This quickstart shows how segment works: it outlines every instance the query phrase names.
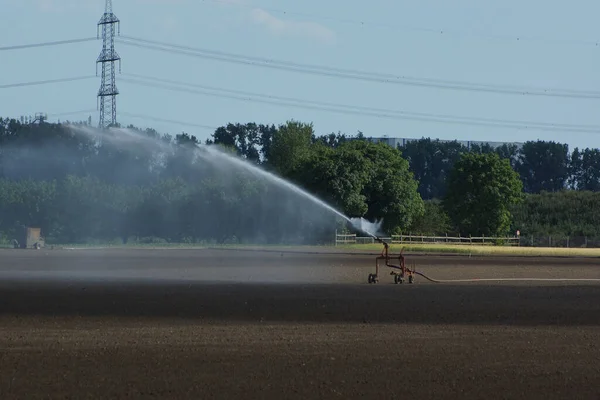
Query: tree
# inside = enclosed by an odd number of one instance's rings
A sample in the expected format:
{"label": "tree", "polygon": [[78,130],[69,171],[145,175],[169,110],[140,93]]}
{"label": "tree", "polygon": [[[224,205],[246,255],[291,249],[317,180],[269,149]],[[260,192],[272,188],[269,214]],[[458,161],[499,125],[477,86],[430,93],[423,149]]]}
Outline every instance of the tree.
{"label": "tree", "polygon": [[373,143],[362,140],[355,140],[346,143],[339,148],[344,149],[353,149],[359,151],[370,165],[369,170],[369,178],[364,189],[368,210],[364,217],[370,220],[383,219],[383,229],[390,234],[395,234],[407,230],[415,219],[424,213],[423,201],[418,192],[418,184],[409,168],[408,162],[403,158],[400,151],[383,143]]}
{"label": "tree", "polygon": [[582,162],[582,154],[577,146],[573,151],[571,155],[569,166],[569,177],[567,183],[569,188],[574,190],[578,190],[578,185],[581,180],[583,167]]}
{"label": "tree", "polygon": [[517,166],[520,151],[517,145],[509,143],[505,143],[495,149],[495,152],[502,158],[509,159],[511,165],[514,170]]}
{"label": "tree", "polygon": [[444,207],[461,234],[499,236],[507,234],[511,225],[511,217],[510,208],[522,199],[523,185],[518,175],[511,167],[508,159],[501,159],[497,153],[480,154],[472,153],[465,153],[455,165],[450,175],[448,183],[448,192],[443,202]]}
{"label": "tree", "polygon": [[349,215],[354,216],[364,216],[368,209],[365,196],[363,191],[370,178],[371,163],[366,160],[361,152],[344,145],[334,149],[319,142],[312,145],[310,149],[310,155],[300,160],[293,170],[288,170],[288,177],[312,193],[316,193],[321,199]]}
{"label": "tree", "polygon": [[261,163],[261,154],[264,159],[269,149],[270,141],[275,129],[274,126],[263,125],[259,125],[255,123],[237,124],[228,123],[226,126],[217,128],[212,137],[214,139],[205,141],[208,144],[218,144],[224,147],[235,149],[238,155],[251,161],[258,164]]}
{"label": "tree", "polygon": [[297,168],[298,164],[310,155],[310,149],[314,132],[312,124],[307,124],[295,121],[289,121],[285,124],[281,125],[277,131],[273,135],[268,156],[270,166],[283,176],[288,176]]}
{"label": "tree", "polygon": [[346,141],[350,140],[348,136],[339,132],[337,134],[331,133],[327,135],[323,135],[318,137],[313,134],[312,142],[315,143],[319,142],[324,144],[330,147],[337,147]]}
{"label": "tree", "polygon": [[440,200],[430,200],[424,202],[424,213],[416,218],[414,220],[409,229],[409,233],[415,234],[432,235],[442,235],[448,233],[451,229],[451,222],[446,212],[442,206]]}
{"label": "tree", "polygon": [[467,151],[466,147],[456,141],[450,142],[443,142],[439,140],[432,140],[427,138],[417,140],[408,142],[402,147],[400,147],[403,156],[409,161],[410,169],[414,174],[416,179],[419,183],[419,192],[422,198],[427,200],[444,197],[446,188],[446,178],[453,165],[459,158],[462,153]]}
{"label": "tree", "polygon": [[600,150],[587,148],[580,152],[578,148],[575,148],[571,156],[570,165],[570,175],[569,179],[570,187],[578,190],[599,191],[600,189]]}
{"label": "tree", "polygon": [[476,153],[485,154],[495,152],[495,149],[489,143],[485,142],[483,143],[469,143],[470,145],[469,151],[472,152]]}
{"label": "tree", "polygon": [[288,170],[287,177],[325,201],[335,206],[350,217],[364,217],[370,220],[383,219],[383,229],[390,234],[408,229],[414,219],[423,214],[423,202],[417,191],[418,185],[408,167],[408,162],[401,157],[400,151],[382,143],[373,143],[363,140],[349,140],[334,148],[318,142],[306,148],[307,156],[300,159],[293,169]]}
{"label": "tree", "polygon": [[569,175],[569,160],[568,145],[554,142],[538,141],[529,141],[524,144],[521,150],[521,156],[517,166],[519,172],[524,185],[524,190],[529,193],[538,193],[542,191],[555,192],[562,190],[566,187]]}

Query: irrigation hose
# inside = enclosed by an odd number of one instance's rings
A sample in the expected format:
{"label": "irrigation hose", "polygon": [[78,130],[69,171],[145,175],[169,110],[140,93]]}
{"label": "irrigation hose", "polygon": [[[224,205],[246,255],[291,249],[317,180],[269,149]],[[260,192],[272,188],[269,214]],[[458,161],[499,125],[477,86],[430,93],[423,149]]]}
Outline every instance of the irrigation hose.
{"label": "irrigation hose", "polygon": [[436,283],[461,283],[484,282],[520,281],[524,282],[529,281],[566,282],[600,282],[600,278],[481,278],[461,279],[443,280],[431,278],[424,274],[420,272],[416,271],[412,271],[413,274],[419,275],[431,282]]}

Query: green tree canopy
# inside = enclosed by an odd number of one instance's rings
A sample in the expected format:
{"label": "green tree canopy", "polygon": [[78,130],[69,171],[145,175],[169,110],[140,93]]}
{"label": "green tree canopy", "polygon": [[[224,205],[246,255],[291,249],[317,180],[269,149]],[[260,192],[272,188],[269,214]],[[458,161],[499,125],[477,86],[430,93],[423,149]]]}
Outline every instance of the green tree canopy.
{"label": "green tree canopy", "polygon": [[451,232],[451,222],[447,214],[441,204],[440,200],[427,200],[424,204],[424,208],[425,212],[420,216],[414,220],[408,231],[409,234],[418,235],[443,235]]}
{"label": "green tree canopy", "polygon": [[428,138],[422,138],[422,139],[410,141],[400,148],[402,154],[409,162],[411,170],[419,183],[419,193],[423,199],[427,199],[442,198],[445,193],[446,187],[446,178],[453,165],[459,158],[461,153],[466,152],[466,147],[457,141],[445,142]]}
{"label": "green tree canopy", "polygon": [[529,141],[524,144],[520,152],[521,154],[517,169],[520,173],[524,186],[524,190],[529,193],[538,193],[542,191],[547,191],[554,192],[563,190],[566,186],[569,176],[569,156],[568,145],[549,141]]}
{"label": "green tree canopy", "polygon": [[511,167],[509,159],[502,159],[495,153],[478,154],[474,153],[465,153],[455,165],[449,177],[448,186],[448,191],[443,203],[452,221],[456,226],[461,234],[499,236],[507,234],[511,224],[511,218],[510,207],[519,202],[522,198],[523,185],[518,175]]}
{"label": "green tree canopy", "polygon": [[334,149],[317,142],[311,146],[307,156],[302,158],[293,168],[287,171],[287,176],[310,192],[315,193],[323,200],[344,212],[353,216],[364,216],[368,208],[365,195],[363,194],[365,186],[370,178],[369,173],[371,166],[365,160],[361,153],[352,149],[341,147]]}
{"label": "green tree canopy", "polygon": [[269,163],[276,171],[282,175],[287,176],[294,170],[298,168],[299,163],[302,163],[306,158],[310,156],[310,149],[314,132],[312,124],[307,124],[295,121],[288,121],[287,123],[279,126],[279,128],[273,135],[268,156]]}
{"label": "green tree canopy", "polygon": [[351,217],[364,217],[370,220],[383,219],[383,228],[388,234],[408,229],[412,222],[424,212],[423,202],[417,191],[418,184],[408,167],[408,162],[402,158],[400,151],[384,144],[378,144],[362,140],[348,140],[333,148],[319,141],[302,149],[306,154],[286,170],[286,176]]}
{"label": "green tree canopy", "polygon": [[371,170],[371,177],[365,188],[365,195],[367,199],[368,211],[365,217],[370,220],[383,219],[383,229],[390,234],[395,234],[408,229],[411,225],[414,219],[424,214],[424,203],[418,192],[418,181],[414,178],[414,174],[409,169],[409,162],[402,157],[402,153],[398,150],[382,143],[375,144],[367,141],[358,140],[349,142],[347,146],[360,151],[373,166]]}

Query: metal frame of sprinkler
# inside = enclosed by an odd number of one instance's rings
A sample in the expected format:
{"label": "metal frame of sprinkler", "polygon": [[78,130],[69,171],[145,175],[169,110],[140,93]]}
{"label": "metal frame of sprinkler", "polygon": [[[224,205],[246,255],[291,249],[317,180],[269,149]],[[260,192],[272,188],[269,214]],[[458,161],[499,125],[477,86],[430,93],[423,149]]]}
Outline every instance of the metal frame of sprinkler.
{"label": "metal frame of sprinkler", "polygon": [[383,244],[384,248],[379,256],[376,257],[375,264],[375,274],[368,274],[368,284],[374,284],[379,282],[379,260],[385,260],[385,266],[391,268],[390,275],[394,275],[394,284],[400,284],[404,283],[405,278],[408,277],[408,283],[412,284],[414,281],[414,277],[415,271],[410,269],[405,266],[405,259],[403,253],[403,247],[401,250],[397,258],[399,262],[398,265],[391,264],[390,260],[396,259],[389,256],[389,244],[382,239],[376,236],[373,236],[374,239]]}

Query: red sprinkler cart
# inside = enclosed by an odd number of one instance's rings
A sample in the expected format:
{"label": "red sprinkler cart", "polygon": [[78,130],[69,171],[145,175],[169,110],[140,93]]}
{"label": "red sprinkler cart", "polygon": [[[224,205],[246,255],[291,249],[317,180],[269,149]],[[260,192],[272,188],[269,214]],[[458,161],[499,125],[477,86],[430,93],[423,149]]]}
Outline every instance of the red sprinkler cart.
{"label": "red sprinkler cart", "polygon": [[375,274],[369,274],[367,282],[371,284],[379,282],[379,260],[385,260],[385,266],[391,268],[390,275],[394,275],[394,284],[403,284],[406,276],[408,276],[408,283],[414,283],[414,271],[412,271],[405,266],[405,259],[403,255],[403,248],[397,258],[399,262],[399,265],[394,265],[390,263],[389,248],[389,244],[379,238],[376,238],[379,242],[383,244],[384,248],[382,251],[381,255],[376,258],[376,269]]}

